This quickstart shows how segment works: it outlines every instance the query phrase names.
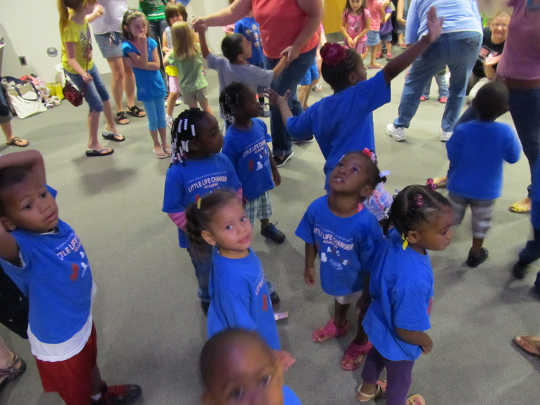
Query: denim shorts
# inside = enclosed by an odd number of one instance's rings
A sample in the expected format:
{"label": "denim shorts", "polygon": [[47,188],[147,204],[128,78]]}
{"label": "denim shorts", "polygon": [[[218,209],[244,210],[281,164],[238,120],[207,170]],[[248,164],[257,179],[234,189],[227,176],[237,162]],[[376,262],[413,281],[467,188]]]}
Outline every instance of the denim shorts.
{"label": "denim shorts", "polygon": [[386,42],[391,42],[392,40],[392,31],[389,32],[384,34],[380,34],[380,37],[381,41]]}
{"label": "denim shorts", "polygon": [[381,37],[380,39],[379,31],[374,31],[370,30],[367,34],[367,46],[375,46],[380,43]]}
{"label": "denim shorts", "polygon": [[96,66],[94,65],[88,72],[92,77],[92,81],[88,83],[85,83],[81,75],[75,73],[71,73],[65,70],[65,73],[83,94],[86,101],[88,102],[91,112],[99,112],[103,111],[103,102],[109,101],[109,95],[105,86],[101,79]]}
{"label": "denim shorts", "polygon": [[109,33],[99,34],[94,35],[96,41],[104,58],[108,59],[116,57],[123,57],[122,44],[123,38],[120,32],[110,32]]}

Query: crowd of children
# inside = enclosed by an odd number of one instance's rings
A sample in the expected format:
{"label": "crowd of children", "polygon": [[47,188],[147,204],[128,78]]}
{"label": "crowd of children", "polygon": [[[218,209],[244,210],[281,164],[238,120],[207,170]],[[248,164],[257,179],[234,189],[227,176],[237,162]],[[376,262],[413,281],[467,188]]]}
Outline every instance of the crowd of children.
{"label": "crowd of children", "polygon": [[[394,10],[388,0],[347,0],[341,28],[346,44],[327,43],[320,49],[322,77],[334,92],[294,117],[285,96],[268,89],[265,94],[279,111],[290,136],[299,140],[316,139],[324,158],[325,195],[313,200],[299,219],[295,235],[305,242],[304,282],[310,287],[315,284],[317,258],[322,290],[333,298],[334,310],[330,320],[311,334],[315,344],[345,335],[352,326],[357,333],[344,352],[340,367],[351,372],[363,364],[362,383],[356,388],[356,398],[363,403],[385,394],[387,405],[425,405],[422,395],[408,395],[415,361],[432,350],[434,344],[429,334],[434,282],[428,251],[442,251],[451,243],[453,226],[460,223],[468,205],[472,211],[473,242],[466,263],[474,268],[489,257],[483,243],[491,222],[494,201],[501,194],[503,162],[515,163],[522,149],[511,127],[493,121],[508,109],[508,92],[503,84],[493,81],[480,89],[472,102],[478,117],[457,127],[446,146],[450,163],[448,174],[448,199],[428,185],[409,185],[392,196],[384,190],[385,175],[377,166],[372,112],[391,100],[390,83],[440,37],[442,24],[433,6],[428,13],[427,34],[399,55],[392,57],[390,17]],[[207,318],[208,339],[199,356],[205,403],[300,404],[297,395],[284,384],[283,373],[297,360],[281,346],[273,306],[279,300],[252,246],[254,220],[260,220],[260,235],[275,243],[284,243],[285,235],[272,221],[271,193],[282,181],[268,144],[272,140],[262,116],[261,94],[288,64],[285,57],[272,69],[263,68],[258,30],[252,14],[239,21],[221,43],[222,57],[209,52],[203,24],[195,31],[188,22],[184,6],[174,4],[166,7],[167,28],[162,39],[169,94],[162,76],[158,43],[148,35],[148,21],[143,13],[129,9],[123,17],[123,55],[135,74],[138,99],[144,103],[155,156],[171,159],[165,178],[162,209],[178,229],[178,245],[187,251],[194,266],[201,306]],[[0,157],[0,262],[5,272],[29,299],[28,338],[45,391],[58,392],[67,405],[133,403],[143,392],[137,384],[106,386],[99,373],[92,303],[96,290],[88,257],[76,232],[60,219],[55,190],[47,184],[43,159],[35,150]],[[113,152],[97,143],[97,121],[103,108],[107,116],[106,139],[119,141],[105,91],[100,89],[99,74],[93,70],[81,39],[87,32],[85,16],[94,9],[92,0],[59,0],[66,68],[74,80],[96,85],[96,96],[88,100],[91,107],[89,152],[101,155]],[[533,180],[533,216],[534,240],[528,242],[513,269],[514,277],[523,278],[528,265],[540,257],[539,174]],[[204,63],[218,72],[220,112],[227,126],[225,137],[209,106]],[[380,68],[376,61],[384,42],[388,64],[368,80],[363,59],[370,51],[369,68]],[[189,107],[173,119],[173,109],[179,95]],[[347,315],[352,305],[357,311],[351,326]],[[170,126],[171,144],[167,140],[166,126]],[[378,378],[386,368],[386,381]]]}

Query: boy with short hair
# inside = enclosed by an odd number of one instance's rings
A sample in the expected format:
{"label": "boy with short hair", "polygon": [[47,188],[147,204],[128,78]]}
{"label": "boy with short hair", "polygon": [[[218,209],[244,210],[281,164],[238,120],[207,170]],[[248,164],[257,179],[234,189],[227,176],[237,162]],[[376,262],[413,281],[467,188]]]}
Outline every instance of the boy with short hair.
{"label": "boy with short hair", "polygon": [[72,228],[58,217],[58,207],[55,199],[56,191],[47,185],[43,160],[39,151],[31,150],[0,156],[0,263],[6,273],[29,298],[29,314],[28,337],[32,353],[35,357],[44,390],[48,392],[57,392],[67,405],[95,405],[129,404],[141,395],[141,388],[137,385],[107,386],[101,378],[96,362],[97,352],[96,333],[92,318],[91,303],[96,290],[87,256],[79,238]]}

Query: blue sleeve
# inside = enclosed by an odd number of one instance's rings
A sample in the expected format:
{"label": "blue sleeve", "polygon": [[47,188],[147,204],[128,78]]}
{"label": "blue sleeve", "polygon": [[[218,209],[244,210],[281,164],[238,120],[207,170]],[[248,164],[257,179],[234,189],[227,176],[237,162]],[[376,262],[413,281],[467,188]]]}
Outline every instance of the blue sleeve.
{"label": "blue sleeve", "polygon": [[208,68],[219,71],[223,70],[228,61],[228,60],[223,57],[217,56],[211,53],[206,56],[206,59],[208,67]]}
{"label": "blue sleeve", "polygon": [[313,107],[309,107],[308,109],[303,112],[299,115],[293,116],[288,119],[286,125],[287,130],[293,139],[310,139],[313,135],[313,124],[312,115]]}
{"label": "blue sleeve", "polygon": [[242,185],[239,179],[235,168],[230,159],[224,154],[222,154],[224,163],[227,169],[229,178],[230,178],[228,182],[229,186],[235,190],[233,191],[237,191],[242,188]]}
{"label": "blue sleeve", "polygon": [[415,284],[414,287],[409,285],[403,286],[397,286],[391,293],[391,300],[393,320],[394,327],[412,331],[425,331],[431,328],[428,312],[429,303],[426,297],[430,291],[422,291],[426,288],[419,284]]}
{"label": "blue sleeve", "polygon": [[380,70],[374,77],[356,84],[353,88],[351,99],[351,104],[366,112],[370,112],[375,110],[386,103],[390,102],[391,98],[391,90],[390,85],[385,81],[384,70]]}
{"label": "blue sleeve", "polygon": [[383,241],[384,237],[380,226],[374,217],[370,218],[370,223],[358,232],[357,236],[354,241],[354,248],[360,262],[363,271],[371,272],[373,265],[374,259],[376,255],[377,249]]}
{"label": "blue sleeve", "polygon": [[185,211],[186,207],[184,205],[185,192],[184,188],[183,179],[177,168],[173,165],[168,170],[166,175],[164,191],[164,195],[162,211],[168,213],[176,213]]}
{"label": "blue sleeve", "polygon": [[418,0],[411,0],[408,10],[406,21],[405,40],[406,44],[412,44],[418,41],[418,31],[420,23],[417,7]]}
{"label": "blue sleeve", "polygon": [[234,27],[234,31],[235,33],[239,33],[243,35],[244,35],[245,27],[242,19],[238,21],[237,21]]}
{"label": "blue sleeve", "polygon": [[228,157],[235,168],[237,167],[238,159],[239,155],[240,155],[239,151],[236,146],[234,137],[228,129],[224,141],[222,149],[222,153]]}
{"label": "blue sleeve", "polygon": [[515,163],[519,160],[521,152],[521,145],[516,135],[510,126],[505,125],[505,130],[507,139],[505,143],[506,147],[504,158],[508,163]]}
{"label": "blue sleeve", "polygon": [[315,238],[313,234],[314,224],[314,217],[310,206],[304,215],[295,232],[296,236],[303,240],[309,244],[315,244]]}
{"label": "blue sleeve", "polygon": [[48,185],[46,185],[46,188],[51,195],[56,199],[57,195],[57,190]]}
{"label": "blue sleeve", "polygon": [[151,55],[151,54],[156,47],[157,47],[157,43],[153,38],[149,37],[147,38],[148,44],[148,55],[150,59]]}
{"label": "blue sleeve", "polygon": [[122,48],[123,54],[124,57],[128,57],[129,52],[130,53],[134,53],[139,54],[138,50],[129,42],[128,41],[124,41],[122,44]]}
{"label": "blue sleeve", "polygon": [[457,126],[454,130],[452,135],[446,144],[447,155],[451,165],[453,161],[457,160],[459,154],[462,149],[461,143],[461,139],[463,135],[462,125]]}

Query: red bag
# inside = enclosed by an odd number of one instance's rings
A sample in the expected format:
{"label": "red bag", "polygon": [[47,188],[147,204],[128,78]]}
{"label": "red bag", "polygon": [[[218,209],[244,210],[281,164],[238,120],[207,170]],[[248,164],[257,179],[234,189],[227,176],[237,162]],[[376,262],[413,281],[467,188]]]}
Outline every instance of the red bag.
{"label": "red bag", "polygon": [[83,102],[83,96],[81,92],[71,84],[69,80],[66,80],[65,86],[64,86],[63,90],[64,98],[68,100],[72,105],[76,107],[80,106]]}

